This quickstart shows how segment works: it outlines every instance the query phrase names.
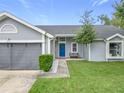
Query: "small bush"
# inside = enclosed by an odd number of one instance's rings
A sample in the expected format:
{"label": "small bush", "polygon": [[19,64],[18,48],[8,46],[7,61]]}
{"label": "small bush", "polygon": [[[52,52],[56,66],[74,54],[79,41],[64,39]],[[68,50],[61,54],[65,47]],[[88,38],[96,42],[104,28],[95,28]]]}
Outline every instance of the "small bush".
{"label": "small bush", "polygon": [[39,64],[40,70],[42,70],[46,72],[47,72],[51,69],[53,61],[53,55],[41,55],[39,58]]}

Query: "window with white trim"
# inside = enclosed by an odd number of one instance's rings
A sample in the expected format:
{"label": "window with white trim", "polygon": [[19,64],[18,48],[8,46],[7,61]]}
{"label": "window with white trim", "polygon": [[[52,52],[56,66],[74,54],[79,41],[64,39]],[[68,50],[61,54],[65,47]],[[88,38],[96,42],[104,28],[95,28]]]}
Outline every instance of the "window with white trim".
{"label": "window with white trim", "polygon": [[78,51],[78,44],[74,42],[71,44],[71,52],[73,53],[77,53]]}
{"label": "window with white trim", "polygon": [[61,42],[65,42],[66,40],[66,38],[64,37],[59,37],[59,41]]}
{"label": "window with white trim", "polygon": [[17,28],[12,24],[3,24],[5,25],[1,26],[0,31],[0,33],[17,33]]}
{"label": "window with white trim", "polygon": [[109,45],[109,57],[122,57],[122,52],[123,54],[122,49],[122,42],[110,42]]}

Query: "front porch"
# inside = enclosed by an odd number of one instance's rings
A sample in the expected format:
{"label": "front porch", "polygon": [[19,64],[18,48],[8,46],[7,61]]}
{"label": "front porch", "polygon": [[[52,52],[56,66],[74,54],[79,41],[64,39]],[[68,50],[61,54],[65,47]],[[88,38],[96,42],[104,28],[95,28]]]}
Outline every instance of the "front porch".
{"label": "front porch", "polygon": [[52,39],[51,45],[52,45],[51,49],[51,53],[55,56],[55,58],[65,59],[68,58],[66,59],[70,58],[74,58],[83,59],[84,57],[84,50],[83,52],[84,48],[83,44],[79,44],[74,41],[72,36],[68,37],[70,36],[66,37],[59,37],[61,36],[57,37],[53,40]]}

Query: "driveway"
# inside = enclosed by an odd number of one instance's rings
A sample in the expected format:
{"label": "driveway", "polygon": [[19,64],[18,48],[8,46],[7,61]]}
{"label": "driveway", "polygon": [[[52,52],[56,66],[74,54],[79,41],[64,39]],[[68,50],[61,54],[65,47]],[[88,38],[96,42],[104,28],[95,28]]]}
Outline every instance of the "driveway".
{"label": "driveway", "polygon": [[0,93],[28,93],[28,92],[32,85],[35,81],[37,76],[39,75],[39,71],[23,71],[25,70],[21,71],[1,71],[0,69]]}

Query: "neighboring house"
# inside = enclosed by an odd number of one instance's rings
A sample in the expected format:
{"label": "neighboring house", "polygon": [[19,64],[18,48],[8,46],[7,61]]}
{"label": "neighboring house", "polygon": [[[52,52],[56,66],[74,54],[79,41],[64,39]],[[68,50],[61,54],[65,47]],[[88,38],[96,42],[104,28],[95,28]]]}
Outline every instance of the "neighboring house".
{"label": "neighboring house", "polygon": [[113,26],[103,26],[98,25],[95,26],[97,38],[95,39],[93,43],[89,44],[88,46],[81,44],[76,43],[73,39],[73,38],[80,29],[81,26],[75,25],[68,25],[48,26],[44,26],[40,25],[36,26],[30,24],[6,12],[4,12],[0,14],[0,69],[39,69],[38,66],[38,59],[40,55],[45,54],[52,54],[57,58],[65,58],[76,57],[84,59],[91,61],[99,61],[120,60],[124,60],[124,43],[123,45],[124,39],[124,31]]}

